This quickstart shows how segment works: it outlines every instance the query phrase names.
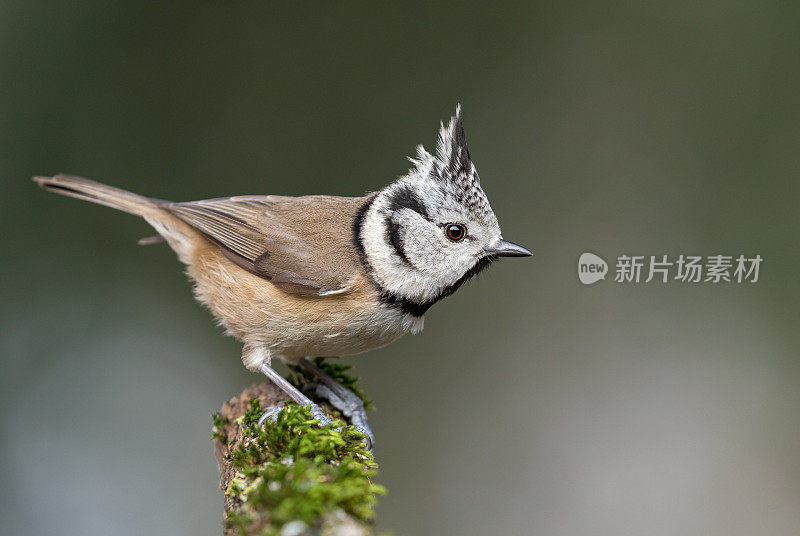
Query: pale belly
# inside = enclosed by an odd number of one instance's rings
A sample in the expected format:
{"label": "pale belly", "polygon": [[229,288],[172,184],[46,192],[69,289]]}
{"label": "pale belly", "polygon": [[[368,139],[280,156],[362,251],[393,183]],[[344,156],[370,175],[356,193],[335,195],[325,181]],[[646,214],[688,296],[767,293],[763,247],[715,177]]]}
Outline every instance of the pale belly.
{"label": "pale belly", "polygon": [[290,361],[309,356],[340,356],[356,354],[387,345],[408,333],[417,333],[423,328],[423,318],[404,314],[398,309],[381,303],[374,285],[364,276],[358,277],[346,293],[327,296],[311,296],[291,294],[282,291],[267,281],[244,270],[211,251],[207,250],[203,254],[197,255],[187,271],[196,282],[195,291],[196,298],[206,305],[229,333],[244,342],[247,347],[263,349],[269,358],[276,357]]}
{"label": "pale belly", "polygon": [[278,332],[267,328],[263,342],[273,356],[291,361],[308,356],[340,356],[351,355],[382,347],[398,339],[407,333],[417,333],[423,328],[423,318],[404,315],[392,308],[381,306],[369,311],[361,311],[350,318],[332,315],[330,319],[322,319],[312,323],[306,322],[299,325],[291,321],[284,323],[285,329]]}

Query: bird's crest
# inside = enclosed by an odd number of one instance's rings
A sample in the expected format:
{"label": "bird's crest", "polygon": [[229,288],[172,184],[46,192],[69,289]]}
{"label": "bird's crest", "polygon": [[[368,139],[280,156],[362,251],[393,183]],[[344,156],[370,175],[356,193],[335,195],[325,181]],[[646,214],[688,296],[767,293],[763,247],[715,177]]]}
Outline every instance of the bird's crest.
{"label": "bird's crest", "polygon": [[416,172],[427,174],[429,178],[442,185],[444,190],[451,194],[471,212],[477,216],[492,214],[487,198],[480,185],[480,180],[474,165],[471,160],[466,141],[462,119],[461,106],[457,105],[456,113],[447,124],[441,123],[439,133],[437,148],[435,156],[427,152],[421,144],[416,147],[416,157],[408,159],[414,164]]}

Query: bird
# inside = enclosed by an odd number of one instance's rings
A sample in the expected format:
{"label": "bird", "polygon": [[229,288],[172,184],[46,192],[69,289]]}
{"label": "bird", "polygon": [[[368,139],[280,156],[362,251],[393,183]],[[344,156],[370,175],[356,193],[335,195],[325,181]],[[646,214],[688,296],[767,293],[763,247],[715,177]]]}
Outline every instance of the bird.
{"label": "bird", "polygon": [[244,195],[189,202],[172,202],[144,196],[87,179],[61,174],[33,178],[43,189],[117,209],[143,218],[159,235],[139,241],[143,244],[166,242],[185,266],[197,300],[206,306],[228,333],[243,342],[242,360],[247,369],[263,374],[297,403],[308,408],[321,425],[332,422],[319,406],[271,367],[273,358],[301,367],[317,379],[316,394],[332,402],[366,437],[370,450],[375,443],[361,399],[322,370],[310,357],[335,357],[357,354],[390,344],[407,333],[416,334],[423,330],[424,316],[431,306],[454,293],[466,282],[501,257],[520,257],[533,255],[528,249],[503,239],[498,220],[489,203],[467,147],[460,104],[447,124],[440,122],[437,147],[432,154],[419,144],[407,172],[383,188],[360,197]]}

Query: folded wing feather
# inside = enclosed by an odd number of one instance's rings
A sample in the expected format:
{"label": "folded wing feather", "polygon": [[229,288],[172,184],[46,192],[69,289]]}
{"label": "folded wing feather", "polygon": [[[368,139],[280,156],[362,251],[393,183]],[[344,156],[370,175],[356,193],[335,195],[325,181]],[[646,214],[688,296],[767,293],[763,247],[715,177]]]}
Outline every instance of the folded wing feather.
{"label": "folded wing feather", "polygon": [[239,196],[183,203],[167,203],[164,208],[217,243],[225,256],[243,268],[268,280],[286,292],[313,295],[328,295],[346,292],[359,268],[359,261],[352,237],[352,222],[366,198],[323,196],[284,197],[280,196]]}

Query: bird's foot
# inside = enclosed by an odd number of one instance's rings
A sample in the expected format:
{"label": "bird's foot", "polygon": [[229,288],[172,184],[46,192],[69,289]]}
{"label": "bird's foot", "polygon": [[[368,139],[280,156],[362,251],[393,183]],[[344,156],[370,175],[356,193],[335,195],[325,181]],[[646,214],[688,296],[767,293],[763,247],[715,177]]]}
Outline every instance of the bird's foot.
{"label": "bird's foot", "polygon": [[[317,404],[311,402],[309,405],[310,412],[313,418],[319,421],[319,425],[323,426],[331,423],[332,421]],[[259,427],[263,427],[265,422],[268,420],[276,421],[278,413],[283,409],[283,406],[273,406],[269,408],[262,414],[257,423]]]}
{"label": "bird's foot", "polygon": [[[374,445],[374,437],[367,423],[366,414],[363,403],[360,398],[332,378],[318,367],[305,358],[300,364],[321,380],[319,384],[313,384],[317,394],[329,400],[333,406],[340,410],[345,416],[350,418],[352,424],[367,437],[367,449],[371,451]],[[302,406],[308,406],[313,418],[317,419],[321,426],[329,424],[333,421],[323,412],[321,408],[273,369],[266,362],[258,369],[293,400]],[[263,426],[267,419],[275,419],[281,408],[277,407],[271,407],[259,418],[258,425]]]}
{"label": "bird's foot", "polygon": [[372,451],[374,446],[374,436],[368,423],[366,412],[364,405],[360,398],[349,390],[340,385],[341,389],[332,389],[326,385],[319,383],[311,383],[304,386],[304,390],[313,392],[318,396],[328,400],[332,406],[341,412],[344,416],[348,418],[353,426],[360,432],[366,436],[367,450]]}

